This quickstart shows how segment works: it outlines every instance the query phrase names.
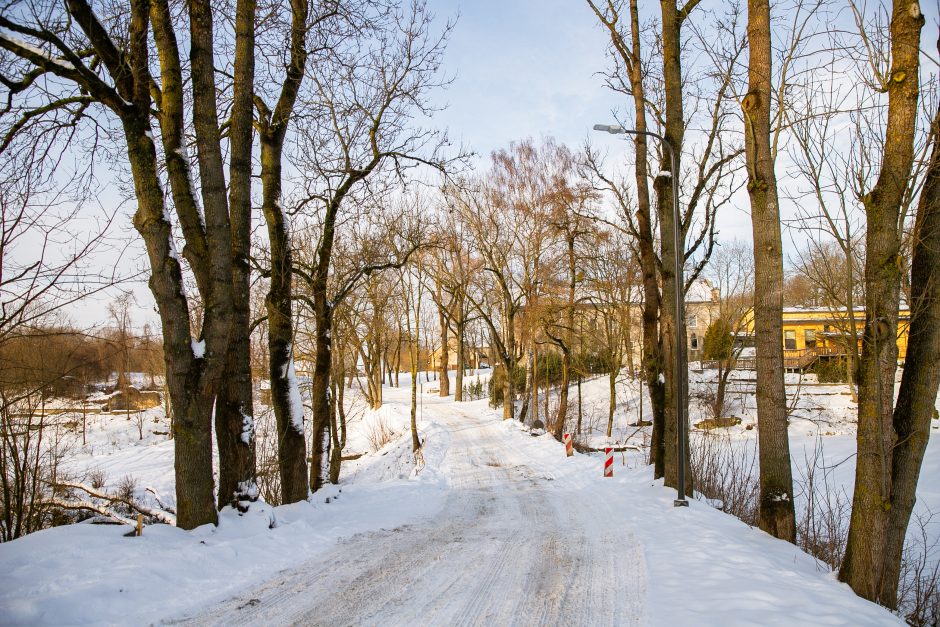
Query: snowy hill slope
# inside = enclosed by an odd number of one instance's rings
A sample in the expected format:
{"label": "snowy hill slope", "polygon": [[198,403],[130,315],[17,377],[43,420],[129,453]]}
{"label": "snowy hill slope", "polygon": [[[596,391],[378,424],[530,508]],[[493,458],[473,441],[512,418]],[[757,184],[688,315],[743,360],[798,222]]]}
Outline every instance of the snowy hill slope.
{"label": "snowy hill slope", "polygon": [[[124,538],[126,528],[80,524],[52,529],[0,546],[0,622],[19,624],[132,624],[184,620],[200,623],[290,623],[439,624],[448,622],[610,624],[836,624],[857,625],[898,624],[897,617],[857,597],[808,555],[700,502],[679,510],[671,505],[674,493],[651,480],[650,470],[627,457],[617,459],[614,479],[602,479],[600,455],[565,458],[561,446],[547,436],[533,437],[516,422],[504,422],[482,401],[461,404],[424,394],[421,427],[426,467],[415,473],[407,433],[344,468],[344,481],[317,493],[311,502],[274,508],[258,502],[245,517],[226,510],[217,528],[207,527],[188,533],[163,525],[147,527],[142,538]],[[408,390],[388,389],[384,412],[396,430],[406,424]]]}

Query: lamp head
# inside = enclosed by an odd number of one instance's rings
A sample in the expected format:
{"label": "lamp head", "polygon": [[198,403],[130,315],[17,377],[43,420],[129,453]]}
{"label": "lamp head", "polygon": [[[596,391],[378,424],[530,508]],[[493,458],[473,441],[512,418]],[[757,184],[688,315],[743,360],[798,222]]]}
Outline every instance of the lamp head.
{"label": "lamp head", "polygon": [[606,132],[612,134],[622,134],[626,132],[621,126],[612,124],[608,125],[600,124],[596,124],[593,126],[593,130]]}

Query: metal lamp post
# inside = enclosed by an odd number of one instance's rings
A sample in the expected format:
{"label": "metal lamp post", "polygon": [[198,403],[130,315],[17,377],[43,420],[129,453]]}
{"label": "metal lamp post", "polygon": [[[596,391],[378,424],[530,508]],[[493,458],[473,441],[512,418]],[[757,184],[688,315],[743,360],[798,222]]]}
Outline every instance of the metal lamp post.
{"label": "metal lamp post", "polygon": [[674,270],[676,283],[675,296],[676,318],[675,369],[673,385],[676,402],[678,475],[677,498],[674,502],[674,507],[688,506],[685,491],[685,459],[687,432],[687,421],[685,401],[684,374],[686,368],[685,349],[685,324],[683,308],[683,290],[684,286],[682,256],[684,251],[680,247],[680,222],[678,186],[677,182],[678,168],[676,153],[670,142],[657,133],[625,129],[618,125],[610,125],[594,124],[593,130],[616,134],[643,135],[658,139],[669,151],[672,168],[671,172],[673,207],[673,234],[675,265]]}

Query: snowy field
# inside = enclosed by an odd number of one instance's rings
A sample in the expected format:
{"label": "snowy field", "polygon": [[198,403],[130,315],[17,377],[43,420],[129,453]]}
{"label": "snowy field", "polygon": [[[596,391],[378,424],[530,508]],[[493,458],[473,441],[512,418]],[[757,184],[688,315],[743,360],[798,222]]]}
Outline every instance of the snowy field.
{"label": "snowy field", "polygon": [[[673,508],[675,492],[654,481],[638,450],[617,454],[614,479],[602,479],[602,457],[597,454],[564,458],[563,448],[549,436],[530,432],[517,422],[507,422],[483,400],[458,404],[438,397],[435,382],[423,383],[418,424],[424,444],[424,464],[414,464],[407,430],[410,393],[407,375],[399,388],[385,389],[385,404],[378,412],[353,412],[346,454],[367,453],[356,461],[344,462],[340,485],[326,487],[306,503],[275,507],[257,502],[245,516],[224,510],[219,525],[186,532],[164,525],[148,526],[141,537],[124,537],[127,527],[81,524],[43,531],[0,546],[0,624],[142,624],[176,622],[199,624],[443,624],[858,625],[899,624],[899,618],[857,597],[817,560],[696,499],[688,508]],[[144,438],[140,441],[136,417],[102,415],[89,419],[87,445],[77,436],[70,467],[75,474],[95,469],[111,488],[132,475],[140,498],[173,499],[172,449],[160,409],[146,411]],[[829,476],[850,494],[854,472],[852,406],[843,386],[803,386],[795,402],[790,434],[796,479],[821,441]],[[582,440],[593,446],[606,444],[607,380],[603,377],[582,384]],[[642,447],[646,432],[628,425],[638,418],[640,388],[626,377],[618,383],[619,404],[611,441]],[[743,423],[723,430],[736,447],[755,442],[753,399],[744,380],[732,396],[732,411]],[[940,495],[926,479],[918,495],[918,511],[940,507]],[[940,469],[937,439],[929,444],[923,476],[929,478]],[[374,452],[371,445],[380,426],[393,434],[389,442]],[[708,372],[691,377],[695,394]],[[702,410],[693,402],[692,421],[699,420]]]}

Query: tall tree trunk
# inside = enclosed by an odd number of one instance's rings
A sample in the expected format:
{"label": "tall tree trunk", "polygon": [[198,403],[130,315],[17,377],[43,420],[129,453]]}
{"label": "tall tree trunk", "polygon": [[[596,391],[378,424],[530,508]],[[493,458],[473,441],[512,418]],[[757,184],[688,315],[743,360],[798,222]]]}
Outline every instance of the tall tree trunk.
{"label": "tall tree trunk", "polygon": [[[684,311],[676,306],[676,293],[685,287],[678,283],[674,270],[676,257],[684,261],[685,232],[681,224],[676,224],[673,215],[673,179],[681,174],[681,156],[684,139],[685,123],[682,98],[681,43],[680,30],[685,13],[680,14],[674,0],[661,0],[663,43],[663,67],[665,106],[665,139],[675,154],[675,169],[668,150],[663,150],[663,159],[660,165],[660,172],[669,172],[669,176],[658,176],[655,181],[658,200],[662,270],[662,299],[660,305],[661,363],[665,389],[665,423],[663,431],[664,447],[664,481],[666,486],[677,487],[679,464],[678,447],[679,429],[687,426],[678,424],[679,407],[687,408],[687,395],[676,398],[675,378],[687,379],[687,372],[675,372],[676,351],[684,351],[685,339],[678,336]],[[683,457],[685,461],[686,493],[691,494],[691,473],[688,467],[689,453],[687,449]],[[678,251],[671,235],[677,228],[680,233]]]}
{"label": "tall tree trunk", "polygon": [[416,415],[417,411],[418,375],[418,350],[417,328],[415,331],[415,338],[411,344],[411,379],[412,377],[411,390],[410,423],[413,452],[416,452],[420,447],[420,441],[418,436]]}
{"label": "tall tree trunk", "polygon": [[654,466],[654,476],[659,479],[665,475],[665,389],[661,379],[663,354],[658,323],[661,301],[651,211],[647,138],[643,133],[648,132],[645,106],[646,102],[641,59],[640,27],[636,0],[630,0],[630,17],[631,42],[629,52],[625,47],[620,52],[627,66],[634,106],[634,125],[639,134],[635,136],[635,178],[637,193],[637,223],[643,291],[642,322],[643,357],[643,371],[650,391],[653,428],[650,461]]}
{"label": "tall tree trunk", "polygon": [[[189,306],[183,291],[182,275],[166,213],[157,170],[155,146],[150,131],[150,84],[145,4],[134,5],[131,10],[129,63],[135,80],[134,110],[121,115],[138,205],[133,223],[145,242],[152,272],[149,284],[159,310],[163,334],[167,384],[173,425],[178,527],[188,529],[218,521],[213,492],[211,412],[224,367],[231,324],[231,233],[224,201],[224,178],[208,163],[199,175],[217,179],[202,187],[204,201],[213,191],[223,194],[207,203],[205,219],[201,219],[183,137],[184,92],[179,53],[168,3],[154,1],[149,10],[163,81],[160,126],[172,196],[186,242],[183,254],[189,262],[206,306],[203,317],[203,337],[199,343],[191,339]],[[194,35],[193,54],[199,59],[193,67],[204,67],[212,49],[211,18],[206,5],[202,3],[192,8],[199,16],[190,26],[199,33]],[[199,141],[204,156],[213,151],[206,146],[212,139],[212,123],[200,116]],[[197,99],[201,105],[214,108],[214,87]],[[206,85],[206,76],[200,76],[200,85]]]}
{"label": "tall tree trunk", "polygon": [[269,373],[272,403],[278,431],[278,456],[282,502],[286,504],[305,500],[308,495],[304,414],[293,358],[292,277],[292,253],[287,219],[280,206],[281,171],[280,163],[280,146],[262,133],[261,140],[262,164],[262,207],[268,227],[271,258],[271,272],[269,290],[265,300],[268,317]]}
{"label": "tall tree trunk", "polygon": [[450,393],[449,364],[449,354],[447,325],[445,321],[443,326],[443,330],[441,334],[442,348],[441,357],[439,367],[439,397],[448,397]]}
{"label": "tall tree trunk", "polygon": [[368,376],[371,377],[372,401],[372,410],[380,409],[383,403],[383,374],[380,353],[380,337],[372,337],[370,346],[371,358],[370,362],[371,366]]}
{"label": "tall tree trunk", "polygon": [[522,404],[518,416],[519,421],[525,423],[530,403],[532,375],[533,373],[533,348],[530,344],[526,351],[527,358],[526,359],[525,385],[522,397]]}
{"label": "tall tree trunk", "polygon": [[396,355],[394,374],[394,385],[396,388],[400,387],[399,378],[401,367],[401,329],[399,326],[397,335],[395,357]]}
{"label": "tall tree trunk", "polygon": [[581,434],[583,413],[582,398],[582,376],[578,373],[577,380],[577,387],[578,409],[578,415],[576,429],[576,433]]}
{"label": "tall tree trunk", "polygon": [[932,154],[920,200],[914,231],[912,264],[909,339],[904,369],[892,421],[898,438],[892,461],[892,492],[885,565],[880,601],[891,609],[897,607],[897,594],[905,536],[915,501],[916,489],[929,436],[940,380],[940,293],[940,142],[937,137],[940,111],[934,121]]}
{"label": "tall tree trunk", "polygon": [[755,262],[755,293],[754,314],[756,357],[759,464],[760,476],[759,525],[761,529],[779,538],[795,543],[795,522],[788,431],[782,339],[783,271],[780,220],[774,164],[770,143],[771,57],[770,13],[768,0],[748,0],[749,90],[742,103],[745,119],[745,144],[749,180],[748,185],[751,207]]}
{"label": "tall tree trunk", "polygon": [[730,359],[718,359],[717,383],[715,399],[713,407],[713,417],[716,419],[721,418],[724,412],[726,392],[727,388],[727,382],[732,368]]}
{"label": "tall tree trunk", "polygon": [[441,288],[439,280],[436,285],[436,303],[438,310],[439,321],[441,336],[441,356],[439,366],[439,397],[446,397],[450,395],[449,365],[449,344],[448,340],[449,322],[449,315],[442,299]]}
{"label": "tall tree trunk", "polygon": [[463,402],[463,385],[465,358],[465,319],[462,298],[455,303],[455,312],[458,317],[455,324],[457,360],[457,367],[455,377],[455,402]]}
{"label": "tall tree trunk", "polygon": [[342,376],[336,376],[331,385],[331,412],[330,433],[331,441],[329,467],[329,480],[331,484],[338,484],[341,469],[342,453],[345,443],[345,416],[343,406],[343,394]]}
{"label": "tall tree trunk", "polygon": [[278,459],[281,476],[282,503],[291,503],[306,499],[309,492],[307,477],[303,406],[293,360],[292,249],[288,219],[282,207],[282,153],[289,122],[303,77],[306,58],[304,42],[308,9],[307,0],[295,0],[292,4],[292,16],[290,46],[290,62],[274,111],[269,110],[259,97],[254,100],[258,111],[261,153],[262,209],[266,221],[270,244],[271,266],[269,290],[265,300],[268,322],[269,373],[273,406],[278,430]]}
{"label": "tall tree trunk", "polygon": [[561,342],[557,342],[562,350],[562,376],[559,390],[559,405],[556,420],[556,438],[564,432],[568,411],[568,401],[571,370],[571,349],[573,342],[575,295],[577,279],[577,257],[575,248],[577,231],[576,225],[566,236],[568,268],[568,290],[565,314],[565,328]]}
{"label": "tall tree trunk", "polygon": [[504,395],[503,416],[504,420],[511,420],[514,416],[515,388],[514,383],[515,357],[515,313],[512,308],[511,301],[507,293],[504,318],[506,323],[505,336],[506,334],[505,353],[502,357],[507,376],[504,385]]}
{"label": "tall tree trunk", "polygon": [[[323,484],[323,458],[330,416],[330,376],[332,348],[331,344],[332,316],[333,312],[332,307],[326,296],[327,283],[325,271],[322,277],[315,278],[314,289],[314,302],[316,306],[314,310],[316,325],[315,361],[311,387],[312,413],[312,432],[310,452],[309,483],[311,491],[319,490]],[[321,240],[321,259],[323,259],[323,244]],[[330,241],[330,251],[333,245]]]}
{"label": "tall tree trunk", "polygon": [[912,171],[917,112],[920,32],[925,20],[916,3],[894,3],[890,28],[892,65],[890,76],[886,78],[888,97],[888,110],[884,148],[879,176],[872,190],[863,197],[867,220],[865,276],[866,317],[861,358],[859,363],[858,446],[852,511],[845,556],[839,575],[840,580],[849,584],[857,594],[869,600],[891,602],[891,598],[881,599],[886,580],[892,503],[892,451],[896,442],[893,420],[894,380],[897,363],[897,327],[901,272],[899,211]]}
{"label": "tall tree trunk", "polygon": [[[413,452],[417,452],[421,445],[417,430],[418,376],[418,362],[420,350],[419,319],[421,308],[421,286],[419,279],[417,288],[419,293],[412,295],[413,301],[413,313],[409,311],[407,318],[408,329],[410,337],[411,375],[411,393],[410,422]],[[415,326],[411,329],[410,318],[414,314]],[[406,307],[408,301],[406,297]]]}
{"label": "tall tree trunk", "polygon": [[[544,411],[543,416],[545,417],[546,423],[549,419],[549,411],[550,389],[550,372],[547,367],[545,370],[545,382],[544,405]],[[556,423],[555,430],[556,433],[561,429]],[[561,441],[561,436],[556,436],[557,440]]]}
{"label": "tall tree trunk", "polygon": [[218,521],[213,491],[211,415],[213,397],[203,386],[206,356],[195,356],[190,331],[189,308],[182,290],[182,275],[180,265],[171,246],[171,227],[164,217],[163,194],[157,175],[155,146],[149,135],[149,111],[147,115],[124,120],[125,134],[128,139],[128,152],[138,204],[133,223],[144,239],[153,273],[148,283],[159,308],[163,336],[167,386],[173,418],[174,462],[178,527],[189,529]]}
{"label": "tall tree trunk", "polygon": [[[559,405],[555,420],[555,431],[556,439],[561,440],[563,436],[567,419],[570,378],[571,357],[570,351],[567,346],[562,345],[562,365],[561,380],[559,388]],[[548,381],[546,381],[546,398],[548,398],[549,392]]]}
{"label": "tall tree trunk", "polygon": [[255,431],[253,411],[253,394],[250,359],[250,301],[251,164],[253,111],[255,0],[239,0],[236,8],[235,37],[234,89],[230,130],[230,171],[229,200],[232,234],[232,286],[233,320],[224,373],[216,403],[215,424],[219,458],[219,479],[217,503],[219,508],[231,504],[244,511],[249,503],[257,498],[255,459]]}
{"label": "tall tree trunk", "polygon": [[528,403],[528,397],[531,397],[532,413],[532,423],[539,421],[539,409],[538,402],[539,398],[538,389],[538,367],[539,359],[538,350],[534,343],[534,339],[531,353],[532,361],[531,379],[528,383],[529,388],[526,397]]}

